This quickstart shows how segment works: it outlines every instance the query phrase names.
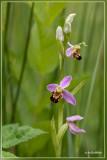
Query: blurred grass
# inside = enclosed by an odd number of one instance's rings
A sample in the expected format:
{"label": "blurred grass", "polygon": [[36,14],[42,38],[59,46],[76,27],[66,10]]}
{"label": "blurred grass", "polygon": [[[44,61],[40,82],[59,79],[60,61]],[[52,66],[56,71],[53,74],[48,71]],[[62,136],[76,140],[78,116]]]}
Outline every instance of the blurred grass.
{"label": "blurred grass", "polygon": [[[83,121],[80,122],[79,126],[83,126],[87,130],[86,134],[75,137],[68,133],[65,135],[63,143],[63,156],[72,156],[76,157],[81,156],[87,156],[84,152],[91,150],[101,151],[102,155],[95,155],[98,156],[103,156],[103,131],[99,129],[103,127],[104,107],[104,96],[103,92],[104,84],[104,57],[102,43],[104,28],[104,3],[100,2],[94,2],[80,3],[74,2],[64,3],[42,2],[44,3],[36,2],[34,10],[28,52],[28,57],[26,61],[26,65],[22,82],[19,98],[17,104],[17,108],[15,121],[35,127],[42,128],[47,131],[49,128],[50,117],[49,98],[50,95],[46,89],[47,83],[58,82],[57,76],[59,72],[58,51],[55,35],[55,30],[58,25],[63,25],[65,17],[70,13],[74,12],[77,14],[73,22],[72,27],[71,41],[73,44],[85,41],[88,45],[87,47],[81,49],[82,60],[80,62],[66,58],[64,66],[64,75],[71,74],[73,78],[70,88],[72,90],[83,78],[83,80],[88,76],[88,80],[84,87],[76,94],[77,102],[77,107],[73,107],[65,103],[64,109],[65,113],[64,117],[74,114],[80,114],[81,116],[85,116]],[[4,120],[5,123],[10,123],[12,108],[12,103],[10,97],[10,91],[13,95],[13,101],[15,97],[21,69],[28,30],[29,17],[32,3],[10,3],[9,23],[5,32],[7,1],[6,3],[2,3],[2,21],[3,43],[7,44],[7,51],[4,46],[3,53],[3,64],[5,59],[9,60],[10,66],[10,70],[8,73],[8,65],[3,66],[4,71],[2,76],[6,78],[6,83],[4,95],[5,99],[2,105],[6,105],[5,115]],[[32,140],[29,142],[24,143],[19,146],[17,150],[17,155],[22,156],[53,156],[54,152],[51,145],[50,136],[44,136],[43,138]],[[13,89],[8,89],[11,83]],[[6,33],[6,42],[4,42],[5,33]],[[31,146],[29,151],[29,145]]]}

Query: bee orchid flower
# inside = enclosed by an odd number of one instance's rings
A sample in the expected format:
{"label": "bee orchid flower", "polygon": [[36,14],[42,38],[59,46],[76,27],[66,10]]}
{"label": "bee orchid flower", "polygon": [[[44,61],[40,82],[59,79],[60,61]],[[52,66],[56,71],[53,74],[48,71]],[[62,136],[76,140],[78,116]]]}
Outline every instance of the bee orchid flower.
{"label": "bee orchid flower", "polygon": [[77,135],[75,134],[85,133],[86,131],[85,130],[78,127],[77,126],[75,123],[77,121],[79,121],[83,119],[84,118],[79,115],[75,115],[73,116],[67,117],[66,120],[68,124],[69,130],[72,134]]}
{"label": "bee orchid flower", "polygon": [[60,99],[64,98],[63,99],[70,104],[75,105],[76,105],[76,100],[74,96],[69,92],[66,90],[64,89],[69,86],[72,79],[72,77],[70,76],[65,76],[60,82],[60,84],[49,84],[48,83],[47,88],[52,94],[52,96],[50,98],[52,102],[57,103]]}
{"label": "bee orchid flower", "polygon": [[66,55],[67,57],[76,58],[77,60],[81,60],[82,58],[80,54],[80,45],[72,45],[72,44],[68,42],[69,47],[66,49]]}

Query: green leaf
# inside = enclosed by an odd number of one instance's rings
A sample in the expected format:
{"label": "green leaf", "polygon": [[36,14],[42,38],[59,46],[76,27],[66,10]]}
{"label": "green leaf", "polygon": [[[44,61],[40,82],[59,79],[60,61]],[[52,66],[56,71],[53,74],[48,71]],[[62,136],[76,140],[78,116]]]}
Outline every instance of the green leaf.
{"label": "green leaf", "polygon": [[56,46],[55,34],[53,29],[51,27],[49,31],[48,32],[45,28],[41,28],[41,27],[39,23],[35,22],[35,23],[32,28],[30,41],[29,48],[29,52],[28,57],[29,63],[32,68],[37,69],[38,72],[42,74],[48,73],[54,70],[58,63],[58,54]]}
{"label": "green leaf", "polygon": [[31,127],[27,126],[20,126],[17,124],[11,124],[3,126],[2,131],[3,148],[9,148],[23,142],[25,142],[29,140],[42,134],[46,134],[46,132],[42,130],[38,129],[35,128],[35,129]]}
{"label": "green leaf", "polygon": [[11,17],[10,15],[9,19],[9,24],[8,29],[7,40],[9,41],[8,46],[8,50],[14,53],[19,57],[23,58],[22,57],[21,55],[23,54],[25,47],[26,42],[26,38],[28,31],[28,25],[29,21],[30,9],[27,4],[23,4],[19,3],[17,5],[13,4],[10,5],[10,10],[12,9],[14,14],[12,16],[10,12]]}
{"label": "green leaf", "polygon": [[[36,3],[34,13],[35,17],[38,18],[41,23],[42,23],[43,27],[50,27],[55,20],[58,16],[59,15],[60,15],[64,8],[64,3],[58,3],[50,2],[52,3],[47,2],[43,2],[41,3]],[[41,13],[41,9],[42,7],[42,11]]]}
{"label": "green leaf", "polygon": [[9,157],[7,158],[12,157],[17,157],[12,153],[4,151],[2,151],[2,157]]}
{"label": "green leaf", "polygon": [[75,95],[77,93],[78,93],[79,90],[86,84],[87,80],[83,80],[72,90],[72,94]]}
{"label": "green leaf", "polygon": [[[33,25],[32,28],[30,40],[28,57],[29,63],[32,68],[37,69],[38,72],[43,75],[44,74],[52,72],[56,67],[58,64],[58,53],[59,55],[57,48],[57,42],[55,38],[55,34],[57,19],[56,19],[59,13],[60,14],[64,7],[64,3],[59,4],[61,3],[54,4],[56,3],[50,3],[45,2],[41,3],[37,3],[35,6],[34,12],[34,16],[35,20]],[[42,7],[42,11],[41,13],[41,9]]]}
{"label": "green leaf", "polygon": [[58,132],[57,139],[58,137],[59,144],[62,140],[64,135],[68,128],[68,124],[66,123],[64,124],[60,127],[60,128]]}
{"label": "green leaf", "polygon": [[[53,3],[55,2],[48,4],[47,15],[45,24],[46,22],[47,25],[51,25],[57,16],[61,14],[60,13],[63,11],[64,5],[64,3]],[[50,17],[50,15],[51,15],[51,16]]]}
{"label": "green leaf", "polygon": [[[26,155],[26,157],[30,157],[34,156],[34,154],[38,153],[36,152],[41,152],[42,149],[43,151],[43,147],[44,149],[46,145],[47,147],[47,143],[50,143],[52,146],[51,140],[50,142],[51,136],[50,138],[51,134],[43,134],[45,135],[41,135],[30,140],[26,142],[19,145],[18,148],[19,151],[21,156],[24,155]],[[48,132],[49,132],[50,128],[50,121],[45,121],[45,120],[41,122],[37,121],[37,122],[34,126],[34,127],[42,129]],[[41,156],[44,156],[44,153],[41,153]],[[29,147],[30,145],[30,149],[29,151]]]}

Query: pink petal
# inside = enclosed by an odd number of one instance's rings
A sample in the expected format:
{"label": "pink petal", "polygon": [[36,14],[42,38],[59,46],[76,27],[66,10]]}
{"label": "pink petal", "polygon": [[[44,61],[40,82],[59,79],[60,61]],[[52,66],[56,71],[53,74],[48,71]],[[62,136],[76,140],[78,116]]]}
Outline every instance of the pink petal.
{"label": "pink petal", "polygon": [[64,90],[63,93],[63,98],[69,103],[73,105],[76,105],[76,100],[74,96],[69,92],[66,90]]}
{"label": "pink petal", "polygon": [[70,132],[73,134],[78,134],[87,132],[85,130],[78,127],[73,123],[68,123]]}
{"label": "pink petal", "polygon": [[72,122],[82,120],[84,118],[79,115],[75,115],[73,116],[68,117],[65,119],[69,122]]}
{"label": "pink petal", "polygon": [[72,55],[72,47],[70,47],[66,49],[66,56],[69,57]]}
{"label": "pink petal", "polygon": [[60,87],[64,88],[63,89],[69,86],[72,79],[72,77],[70,76],[65,76],[60,83]]}
{"label": "pink petal", "polygon": [[55,90],[58,85],[56,84],[48,84],[47,87],[47,89],[51,92],[55,91]]}

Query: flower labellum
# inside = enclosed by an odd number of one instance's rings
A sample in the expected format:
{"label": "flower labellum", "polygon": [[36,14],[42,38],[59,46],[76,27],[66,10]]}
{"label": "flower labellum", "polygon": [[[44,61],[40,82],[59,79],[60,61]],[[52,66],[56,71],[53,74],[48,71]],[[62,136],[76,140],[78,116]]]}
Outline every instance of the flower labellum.
{"label": "flower labellum", "polygon": [[66,120],[68,124],[69,128],[69,130],[72,134],[77,135],[75,134],[85,133],[86,131],[85,130],[78,127],[76,125],[74,122],[79,121],[83,119],[84,118],[79,115],[75,115],[73,116],[67,117]]}
{"label": "flower labellum", "polygon": [[82,58],[80,54],[80,45],[72,45],[72,44],[68,42],[69,47],[66,49],[66,55],[67,57],[76,58],[77,60],[81,60]]}
{"label": "flower labellum", "polygon": [[69,92],[66,90],[64,89],[69,86],[72,79],[72,77],[70,76],[66,76],[61,80],[59,85],[57,84],[49,84],[48,83],[47,88],[52,94],[52,96],[50,98],[53,103],[55,103],[59,102],[59,100],[63,98],[63,99],[69,103],[69,104],[76,105],[76,100],[74,96]]}
{"label": "flower labellum", "polygon": [[56,39],[60,41],[64,41],[64,38],[63,31],[61,26],[58,26],[56,30]]}
{"label": "flower labellum", "polygon": [[69,14],[66,19],[65,22],[64,27],[64,31],[66,34],[71,32],[71,23],[72,23],[74,18],[76,14],[74,13],[70,14]]}

